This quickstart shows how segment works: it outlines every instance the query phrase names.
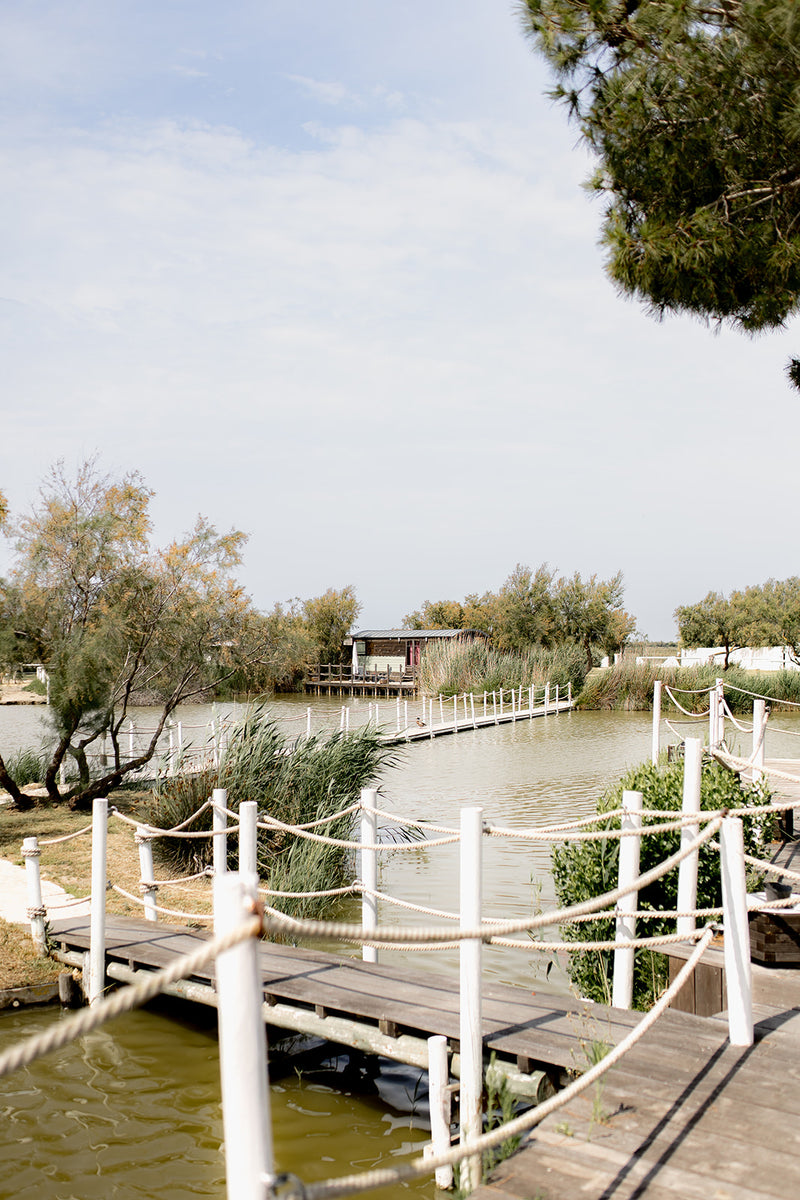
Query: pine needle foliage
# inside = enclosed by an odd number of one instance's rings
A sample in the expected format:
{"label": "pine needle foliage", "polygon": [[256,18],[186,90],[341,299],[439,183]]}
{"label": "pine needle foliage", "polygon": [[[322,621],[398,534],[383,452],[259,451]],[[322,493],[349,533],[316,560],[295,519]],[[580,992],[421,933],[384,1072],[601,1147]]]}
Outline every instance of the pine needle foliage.
{"label": "pine needle foliage", "polygon": [[[382,770],[396,762],[396,750],[382,745],[374,728],[290,739],[265,710],[256,709],[234,728],[218,771],[163,781],[154,800],[153,821],[166,828],[185,821],[217,787],[227,788],[227,806],[235,812],[243,800],[256,800],[260,813],[288,824],[303,824],[335,813],[357,801],[362,788],[375,785]],[[283,831],[259,830],[258,847],[259,875],[264,886],[283,891],[315,891],[343,886],[353,878],[352,854],[349,850],[305,839]],[[210,844],[193,840],[160,840],[154,843],[162,860],[178,867],[206,865],[212,859]],[[293,916],[321,916],[330,906],[331,900],[280,898],[268,903]],[[356,821],[351,813],[316,830],[333,838],[351,841]],[[238,867],[238,844],[235,836],[229,839],[229,869]],[[210,830],[212,821],[209,808],[192,827]]]}
{"label": "pine needle foliage", "polygon": [[[618,887],[619,838],[596,841],[565,842],[552,848],[552,864],[558,904],[572,906]],[[597,801],[598,814],[620,808],[624,789],[643,792],[643,808],[674,812],[682,810],[683,763],[656,766],[647,763],[631,769]],[[703,761],[701,783],[701,810],[719,810],[723,808],[769,804],[772,797],[767,784],[742,785],[737,776],[710,759]],[[613,973],[613,951],[573,951],[567,968],[571,981],[583,997],[605,1004],[611,1004]],[[643,948],[634,952],[634,1009],[649,1009],[667,984],[666,956]],[[720,854],[706,844],[699,851],[697,907],[721,906]],[[678,868],[639,892],[638,909],[658,911],[677,908]],[[644,874],[680,849],[680,831],[643,836],[641,844],[640,873]],[[745,853],[763,858],[773,829],[773,814],[743,818]],[[615,920],[611,919],[562,927],[564,941],[602,941],[614,938]],[[653,919],[638,922],[643,937],[675,933],[675,918]],[[620,828],[620,817],[615,815],[597,823],[597,830]]]}

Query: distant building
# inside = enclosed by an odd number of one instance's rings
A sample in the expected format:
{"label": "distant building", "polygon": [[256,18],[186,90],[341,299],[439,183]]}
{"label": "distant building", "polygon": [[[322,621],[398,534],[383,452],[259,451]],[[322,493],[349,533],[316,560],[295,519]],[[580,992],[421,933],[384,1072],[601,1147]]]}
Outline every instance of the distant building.
{"label": "distant building", "polygon": [[[790,647],[745,647],[731,650],[729,657],[729,663],[747,671],[760,672],[795,671],[800,669],[800,665],[792,656]],[[722,667],[725,660],[725,647],[700,647],[698,648],[682,648],[679,652],[680,666],[717,665]]]}
{"label": "distant building", "polygon": [[390,629],[386,630],[365,630],[354,633],[344,639],[344,646],[351,648],[353,678],[373,673],[390,671],[394,674],[401,672],[411,675],[419,665],[423,648],[433,642],[457,641],[470,643],[479,640],[488,640],[488,636],[484,631],[473,629],[432,629],[428,630]]}

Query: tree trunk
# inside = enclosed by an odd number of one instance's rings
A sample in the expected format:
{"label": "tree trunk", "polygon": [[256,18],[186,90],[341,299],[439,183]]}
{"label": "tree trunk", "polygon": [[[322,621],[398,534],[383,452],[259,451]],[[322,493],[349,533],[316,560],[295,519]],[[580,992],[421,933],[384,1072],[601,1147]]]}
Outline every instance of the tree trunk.
{"label": "tree trunk", "polygon": [[31,809],[35,804],[35,798],[26,795],[20,790],[15,782],[8,773],[4,761],[0,755],[0,786],[8,792],[11,797],[15,808],[19,811],[25,811]]}

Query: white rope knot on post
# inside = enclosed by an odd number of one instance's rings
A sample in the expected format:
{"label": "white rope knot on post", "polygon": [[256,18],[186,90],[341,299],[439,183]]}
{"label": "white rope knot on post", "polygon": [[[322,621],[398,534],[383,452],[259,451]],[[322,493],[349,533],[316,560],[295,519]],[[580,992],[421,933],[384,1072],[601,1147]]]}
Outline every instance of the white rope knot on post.
{"label": "white rope knot on post", "polygon": [[26,909],[26,913],[28,920],[32,921],[37,918],[45,918],[47,915],[47,908],[43,905],[39,905],[37,906],[31,906]]}
{"label": "white rope knot on post", "polygon": [[[30,859],[39,858],[41,854],[41,851],[38,845],[39,844],[30,846],[24,843],[21,852],[21,857]],[[36,841],[35,837],[34,839],[26,839],[26,843],[29,841]]]}

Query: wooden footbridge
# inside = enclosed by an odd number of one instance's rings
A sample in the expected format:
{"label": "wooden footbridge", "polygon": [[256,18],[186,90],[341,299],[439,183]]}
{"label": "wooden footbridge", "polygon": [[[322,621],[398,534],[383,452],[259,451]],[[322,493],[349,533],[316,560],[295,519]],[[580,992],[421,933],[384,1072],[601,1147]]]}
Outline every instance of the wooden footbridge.
{"label": "wooden footbridge", "polygon": [[[521,1151],[495,1171],[489,1183],[475,1192],[476,1200],[574,1200],[578,1194],[594,1200],[670,1200],[763,1200],[800,1194],[800,1009],[786,999],[791,992],[800,1007],[800,973],[779,972],[784,1003],[756,1005],[756,1043],[746,1048],[730,1046],[724,1013],[709,1019],[670,1009],[604,1081],[535,1128]],[[274,1029],[316,1035],[349,1047],[423,1067],[427,1065],[426,1037],[436,1034],[447,1036],[453,1074],[459,1075],[459,983],[453,977],[342,958],[322,951],[262,943],[259,948],[264,1024]],[[584,1071],[600,1043],[612,1048],[640,1022],[641,1014],[504,985],[486,983],[483,995],[483,1043],[485,1056],[496,1055],[515,1091],[541,1101],[569,1076]],[[208,936],[206,932],[120,917],[107,918],[107,976],[131,983],[193,949]],[[78,965],[90,943],[88,918],[56,922],[51,929],[57,959]],[[185,998],[216,1006],[214,966],[170,990]],[[769,995],[768,972],[763,971],[755,995]]]}

